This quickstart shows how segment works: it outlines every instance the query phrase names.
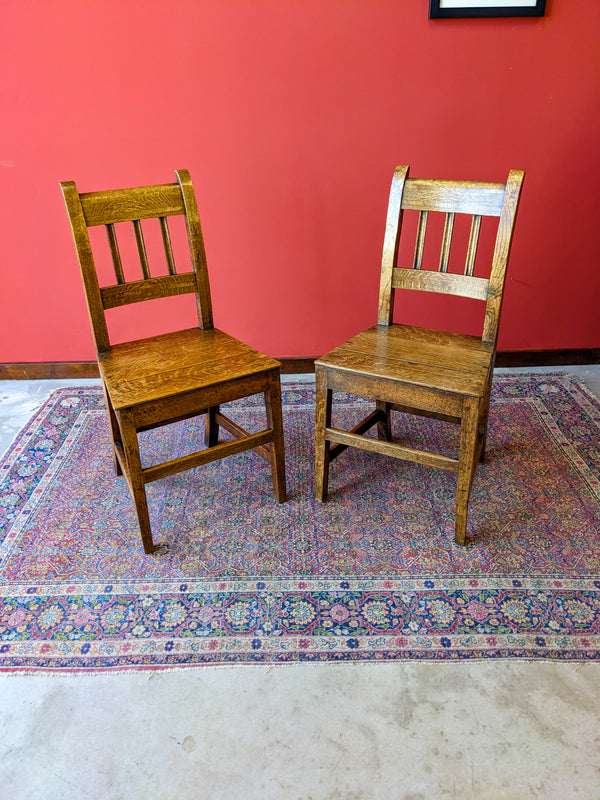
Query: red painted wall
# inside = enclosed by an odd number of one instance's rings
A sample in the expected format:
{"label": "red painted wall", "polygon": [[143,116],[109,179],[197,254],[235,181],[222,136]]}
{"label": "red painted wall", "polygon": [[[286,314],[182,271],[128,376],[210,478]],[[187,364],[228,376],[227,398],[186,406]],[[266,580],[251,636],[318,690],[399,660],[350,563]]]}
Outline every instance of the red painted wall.
{"label": "red painted wall", "polygon": [[[514,244],[500,339],[501,349],[600,347],[600,266],[598,257],[600,190],[600,4],[584,0],[549,0],[545,19],[429,21],[426,0],[88,0],[3,0],[0,9],[0,166],[2,287],[0,317],[0,362],[89,360],[94,355],[74,251],[57,182],[74,178],[82,191],[173,180],[175,168],[188,167],[195,182],[205,234],[217,324],[272,356],[317,356],[375,320],[379,270],[389,183],[395,164],[410,163],[413,176],[504,180],[510,167],[525,168],[527,175]],[[158,319],[155,308],[146,313],[164,330],[194,316],[179,298]],[[130,333],[129,323],[119,320],[119,337]],[[411,314],[420,311],[422,299],[414,296]],[[442,312],[437,321],[442,328],[451,319]]]}

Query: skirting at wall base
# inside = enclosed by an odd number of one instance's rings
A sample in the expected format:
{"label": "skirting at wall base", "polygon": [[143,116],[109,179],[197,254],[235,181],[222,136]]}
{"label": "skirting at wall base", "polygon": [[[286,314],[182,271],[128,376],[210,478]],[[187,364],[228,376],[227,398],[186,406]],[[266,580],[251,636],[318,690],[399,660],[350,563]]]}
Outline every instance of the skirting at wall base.
{"label": "skirting at wall base", "polygon": [[[30,363],[8,363],[0,364],[0,380],[28,380],[98,378],[99,374],[96,362],[34,362]],[[524,367],[596,364],[600,363],[600,348],[524,351],[511,351],[499,352],[496,359],[496,367]],[[310,358],[280,358],[283,373],[288,374],[313,373],[315,357]]]}

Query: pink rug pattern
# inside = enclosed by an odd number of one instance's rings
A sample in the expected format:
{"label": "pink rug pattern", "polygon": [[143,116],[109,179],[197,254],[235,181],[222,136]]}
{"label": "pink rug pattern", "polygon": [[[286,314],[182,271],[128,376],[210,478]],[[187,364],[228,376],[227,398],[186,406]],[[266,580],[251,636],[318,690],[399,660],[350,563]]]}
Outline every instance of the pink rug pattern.
{"label": "pink rug pattern", "polygon": [[[268,464],[247,452],[147,486],[155,541],[166,543],[160,554],[145,556],[124,479],[114,476],[102,395],[97,387],[59,389],[30,420],[0,463],[0,669],[11,671],[86,671],[194,666],[205,664],[351,660],[519,658],[585,661],[600,658],[600,402],[570,375],[497,376],[492,397],[487,458],[476,474],[470,507],[471,547],[458,549],[452,541],[456,475],[349,449],[331,467],[330,502],[316,504],[312,487],[314,396],[312,384],[283,384],[289,502],[278,506],[273,499]],[[194,448],[189,441],[202,439],[202,417],[144,435],[143,452],[147,464]],[[447,424],[394,415],[394,435],[451,453],[457,447],[457,429]],[[265,425],[261,397],[231,403],[228,413],[247,429]],[[340,394],[335,406],[339,426],[350,427],[370,405],[362,399]]]}

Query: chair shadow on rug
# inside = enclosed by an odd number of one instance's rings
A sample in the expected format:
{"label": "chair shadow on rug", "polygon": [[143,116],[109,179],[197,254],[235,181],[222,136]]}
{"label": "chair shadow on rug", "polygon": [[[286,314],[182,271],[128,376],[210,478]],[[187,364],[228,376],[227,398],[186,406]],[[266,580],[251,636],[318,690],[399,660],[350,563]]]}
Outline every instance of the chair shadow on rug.
{"label": "chair shadow on rug", "polygon": [[[157,548],[153,541],[145,487],[147,483],[251,448],[270,464],[275,498],[279,503],[286,501],[286,486],[279,363],[214,327],[206,258],[196,199],[188,170],[178,170],[176,183],[79,194],[74,181],[61,184],[82,275],[112,436],[114,464],[117,475],[124,474],[133,498],[145,553],[153,553]],[[190,293],[196,296],[198,327],[111,345],[105,311],[124,305]],[[205,449],[152,466],[141,467],[138,433],[205,413]],[[268,428],[251,434],[220,412],[220,404],[263,392]],[[101,287],[87,228],[105,225],[116,283]],[[127,280],[117,237],[117,225],[131,222],[141,269],[141,279]],[[167,217],[184,216],[192,268],[177,273]],[[151,276],[142,223],[163,245],[166,274]],[[233,435],[233,441],[219,442],[219,426]]]}
{"label": "chair shadow on rug", "polygon": [[[316,361],[316,498],[324,503],[327,498],[330,463],[349,446],[447,470],[457,472],[455,543],[466,545],[467,514],[470,492],[477,462],[484,459],[490,396],[500,315],[506,271],[524,172],[512,169],[505,184],[408,178],[408,166],[396,168],[391,187],[384,240],[377,323]],[[394,296],[398,289],[453,295],[486,302],[482,336],[477,336],[394,323]],[[455,458],[392,441],[390,415],[392,410],[438,419],[460,425],[459,457]],[[349,431],[332,426],[332,403],[335,390],[375,400],[376,409]],[[463,275],[452,271],[450,248],[455,223],[461,215],[471,216]],[[424,257],[429,258],[425,240],[428,218],[436,214],[445,214],[438,271],[424,268]],[[416,215],[416,240],[411,268],[398,266],[404,212]],[[490,264],[480,266],[477,250],[484,217],[497,218],[496,237]],[[377,424],[378,439],[363,435]],[[475,276],[475,272],[488,272],[486,277]]]}

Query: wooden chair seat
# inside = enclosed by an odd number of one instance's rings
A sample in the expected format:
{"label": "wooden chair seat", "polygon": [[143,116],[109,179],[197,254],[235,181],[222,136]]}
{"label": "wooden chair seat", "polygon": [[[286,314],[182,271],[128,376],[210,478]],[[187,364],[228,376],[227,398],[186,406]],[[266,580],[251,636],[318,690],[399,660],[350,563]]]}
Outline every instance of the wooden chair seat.
{"label": "wooden chair seat", "polygon": [[256,374],[280,368],[279,362],[266,356],[231,336],[217,329],[205,330],[193,328],[115,345],[108,352],[100,354],[98,360],[100,369],[107,386],[114,409],[121,409],[171,398],[200,389],[204,390]]}
{"label": "wooden chair seat", "polygon": [[478,397],[483,395],[494,351],[493,346],[474,336],[419,328],[397,324],[385,327],[377,325],[360,333],[322,358],[317,359],[316,364],[340,371],[393,381],[394,385],[401,384],[432,389],[439,392]]}
{"label": "wooden chair seat", "polygon": [[[261,353],[214,327],[205,251],[195,195],[188,170],[178,170],[176,183],[117,190],[79,193],[73,181],[61,183],[82,276],[109,418],[115,471],[125,476],[134,502],[145,553],[155,552],[145,489],[147,483],[251,448],[270,464],[274,495],[278,503],[286,500],[286,485],[279,362]],[[106,309],[188,293],[195,295],[198,327],[112,345],[105,313]],[[204,448],[167,462],[142,467],[138,438],[140,432],[199,415],[205,414]],[[264,396],[267,428],[250,434],[222,413],[219,405],[260,392]],[[116,282],[101,288],[87,228],[92,226],[105,226]],[[127,280],[117,239],[117,224],[132,222],[142,278]],[[174,216],[184,216],[191,268],[177,272],[168,220]],[[143,225],[156,224],[160,232],[168,274],[152,278]],[[228,431],[234,439],[219,443],[219,428]]]}
{"label": "wooden chair seat", "polygon": [[[378,323],[316,360],[315,495],[320,502],[327,499],[330,464],[350,446],[457,473],[455,543],[466,545],[468,503],[476,465],[485,455],[489,402],[503,289],[514,224],[524,173],[512,169],[506,184],[409,179],[407,165],[396,168],[390,193],[381,272]],[[400,324],[393,321],[395,293],[413,290],[456,295],[487,303],[482,335],[476,336]],[[390,421],[392,410],[440,419],[461,426],[459,455],[455,458],[393,441]],[[333,392],[346,392],[375,400],[375,409],[349,431],[332,426]],[[457,215],[472,216],[463,275],[449,272],[451,242]],[[497,217],[497,234],[487,276],[474,274],[483,217]],[[425,239],[429,214],[445,214],[438,271],[425,268]],[[403,215],[405,211],[418,214],[412,266],[398,265]],[[378,438],[364,434],[376,425]]]}

